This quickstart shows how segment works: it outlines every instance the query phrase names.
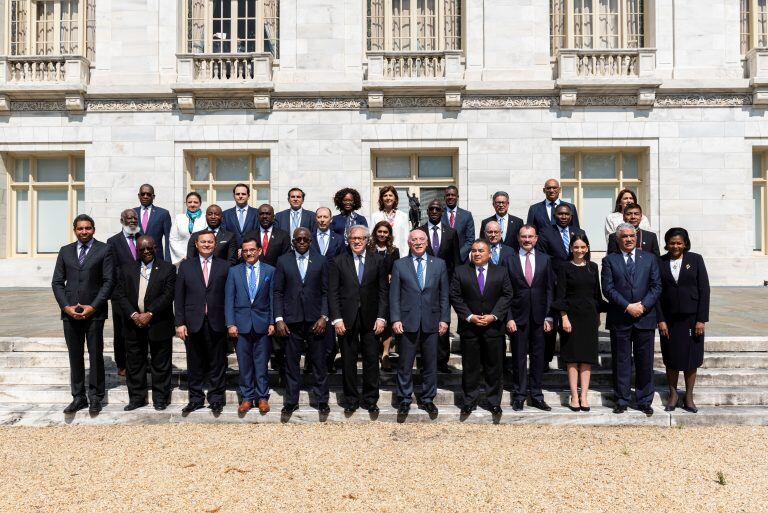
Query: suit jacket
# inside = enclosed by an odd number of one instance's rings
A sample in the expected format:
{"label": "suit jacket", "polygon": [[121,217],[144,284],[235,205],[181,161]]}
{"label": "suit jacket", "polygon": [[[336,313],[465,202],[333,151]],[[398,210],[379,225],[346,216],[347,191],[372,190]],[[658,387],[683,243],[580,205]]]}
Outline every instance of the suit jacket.
{"label": "suit jacket", "polygon": [[[537,230],[539,231],[544,227],[555,224],[554,215],[552,220],[550,220],[547,210],[547,201],[546,199],[540,202],[532,204],[529,208],[526,223],[536,226]],[[570,207],[572,215],[572,220],[570,226],[576,229],[580,228],[577,211],[574,204],[560,200],[560,202],[555,208],[560,205],[567,205]]]}
{"label": "suit jacket", "polygon": [[506,245],[501,243],[498,243],[499,251],[498,263],[494,265],[505,266],[507,260],[511,257],[517,255],[517,251]]}
{"label": "suit jacket", "polygon": [[238,248],[242,245],[242,241],[246,233],[258,228],[258,210],[250,206],[247,207],[246,216],[243,230],[240,229],[240,225],[237,216],[236,206],[224,211],[222,215],[222,222],[221,227],[227,231],[234,233],[237,243]]}
{"label": "suit jacket", "polygon": [[372,251],[366,250],[362,284],[358,280],[353,256],[350,251],[344,251],[336,257],[329,269],[328,304],[331,321],[341,318],[349,330],[359,314],[362,331],[372,330],[377,318],[388,319],[388,295],[389,291],[388,274],[385,267],[384,258]]}
{"label": "suit jacket", "polygon": [[[507,219],[508,223],[505,236],[502,243],[512,248],[516,251],[519,249],[518,234],[519,230],[524,224],[522,219],[508,213]],[[495,221],[497,220],[496,214],[483,220],[481,224],[480,233],[482,237],[485,237],[485,227],[488,222]]]}
{"label": "suit jacket", "polygon": [[[324,255],[329,265],[338,254],[346,247],[345,244],[344,237],[334,232],[329,227],[328,234],[328,243],[325,255]],[[312,234],[312,242],[309,250],[317,254],[321,254],[317,233],[316,229]]]}
{"label": "suit jacket", "polygon": [[[131,252],[126,238],[121,229],[121,231],[107,239],[107,245],[110,247],[113,259],[113,266],[115,274],[114,279],[115,287],[117,286],[120,274],[124,265],[135,262],[136,260]],[[162,255],[162,247],[155,251],[157,255]],[[137,249],[137,257],[138,255],[138,247]]]}
{"label": "suit jacket", "polygon": [[[65,245],[59,251],[52,278],[52,287],[55,298],[61,309],[78,304],[91,306],[96,310],[90,319],[97,320],[103,320],[108,318],[107,300],[113,291],[115,277],[114,262],[111,250],[108,245],[94,239],[91,248],[87,253],[82,266],[79,265],[77,242]],[[70,319],[62,310],[60,319]]]}
{"label": "suit jacket", "polygon": [[[237,244],[235,233],[226,231],[220,226],[216,236],[216,243],[213,255],[216,258],[229,262],[229,266],[237,264],[237,251],[239,247]],[[187,248],[187,259],[197,258],[199,255],[195,244],[200,233],[209,233],[209,228],[192,233],[190,237]]]}
{"label": "suit jacket", "polygon": [[451,228],[447,222],[441,221],[440,226],[440,245],[437,254],[435,255],[431,243],[433,234],[427,222],[419,228],[426,233],[428,238],[427,254],[439,257],[444,261],[448,273],[449,281],[455,269],[461,262],[460,250],[461,248],[458,235],[455,229]]}
{"label": "suit jacket", "polygon": [[[552,261],[554,269],[556,277],[560,268],[569,261],[570,255],[570,250],[566,251],[561,234],[559,226],[548,225],[544,225],[539,232],[537,247],[536,249],[548,255]],[[584,231],[572,225],[568,227],[569,236],[572,240],[574,236],[579,234],[583,235]]]}
{"label": "suit jacket", "polygon": [[543,324],[546,317],[550,315],[551,306],[554,299],[555,281],[556,276],[549,256],[540,251],[535,251],[533,256],[535,260],[534,274],[531,286],[527,283],[518,253],[507,259],[506,264],[514,293],[514,298],[511,305],[510,314],[510,319],[514,320],[518,325],[527,325],[532,320],[537,324]]}
{"label": "suit jacket", "polygon": [[121,270],[118,284],[115,290],[114,297],[125,319],[123,332],[129,339],[137,339],[139,331],[146,330],[149,340],[160,340],[171,339],[174,335],[174,320],[173,303],[175,294],[176,272],[176,267],[172,264],[156,257],[153,263],[144,299],[144,311],[153,313],[148,328],[138,328],[130,317],[135,312],[139,312],[138,303],[139,285],[142,263],[138,261],[131,262],[124,265]]}
{"label": "suit jacket", "polygon": [[275,268],[260,261],[259,266],[259,276],[256,293],[252,303],[248,294],[247,269],[246,262],[229,268],[225,289],[225,312],[226,326],[236,326],[240,334],[247,334],[251,332],[262,334],[267,333],[269,325],[273,324],[274,319],[273,312],[273,280]]}
{"label": "suit jacket", "polygon": [[[607,328],[627,329],[633,327],[640,329],[655,329],[657,323],[656,304],[661,294],[662,289],[658,259],[649,252],[641,251],[635,251],[635,268],[633,281],[627,273],[624,257],[621,253],[612,253],[605,256],[602,261],[601,279],[603,294],[609,302],[606,323]],[[637,319],[625,312],[626,306],[640,300],[647,311]]]}
{"label": "suit jacket", "polygon": [[322,316],[328,317],[328,302],[327,298],[328,276],[328,263],[325,257],[318,253],[306,252],[307,257],[304,280],[302,280],[297,263],[295,251],[291,251],[278,259],[277,265],[274,277],[274,318],[282,317],[286,323],[315,322]]}
{"label": "suit jacket", "polygon": [[167,261],[171,262],[170,249],[170,232],[172,225],[172,219],[168,210],[152,205],[148,218],[147,229],[145,233],[141,228],[141,221],[142,217],[141,206],[134,208],[139,220],[140,235],[148,235],[152,237],[158,249],[157,254],[162,256]]}
{"label": "suit jacket", "polygon": [[[333,215],[330,226],[330,230],[339,235],[346,241],[346,235],[345,233],[347,218],[348,217],[342,214],[338,214],[334,216]],[[355,221],[352,225],[359,225],[368,226],[367,219],[363,216],[356,212],[352,212],[355,217]]]}
{"label": "suit jacket", "polygon": [[[259,260],[263,263],[269,264],[272,268],[276,266],[278,258],[291,250],[291,239],[290,235],[273,224],[269,236],[269,242],[266,253],[262,247],[262,254]],[[245,234],[243,239],[252,238],[262,241],[261,228],[259,224],[253,230]]]}
{"label": "suit jacket", "polygon": [[424,289],[420,288],[412,257],[409,256],[396,260],[393,266],[389,292],[390,322],[402,322],[404,331],[413,333],[421,330],[426,333],[437,333],[440,322],[450,323],[449,280],[445,262],[441,259],[433,256],[426,256],[426,271]]}
{"label": "suit jacket", "polygon": [[[467,330],[478,331],[489,335],[504,336],[505,324],[513,296],[513,291],[506,268],[489,263],[487,267],[485,285],[483,293],[479,289],[476,270],[474,264],[467,264],[457,267],[452,279],[450,289],[450,301],[458,317],[459,331],[461,333]],[[485,327],[479,327],[466,321],[470,314],[476,315],[491,314],[496,316],[498,320]]]}
{"label": "suit jacket", "polygon": [[[475,239],[475,227],[472,213],[457,206],[453,229],[457,232],[459,243],[460,263],[466,262],[472,243]],[[442,223],[450,227],[450,220],[447,206],[442,218]]]}
{"label": "suit jacket", "polygon": [[223,260],[212,257],[209,267],[209,279],[207,287],[204,280],[200,259],[185,260],[179,265],[175,291],[175,326],[186,325],[189,333],[197,333],[202,329],[207,304],[207,315],[210,326],[213,331],[222,332],[226,331],[224,312],[224,296],[227,274],[230,268],[229,263]]}
{"label": "suit jacket", "polygon": [[[653,253],[656,257],[660,256],[659,244],[655,233],[644,230],[639,230],[637,248],[643,251]],[[620,251],[616,235],[615,233],[611,233],[608,238],[608,244],[606,253],[610,254],[613,253],[620,253]]]}
{"label": "suit jacket", "polygon": [[666,322],[667,317],[679,314],[696,314],[696,321],[703,322],[709,322],[710,288],[707,271],[702,257],[698,253],[686,252],[683,255],[678,281],[675,281],[670,268],[670,258],[668,253],[660,257],[659,264],[662,289],[656,312],[659,322]]}
{"label": "suit jacket", "polygon": [[[293,235],[290,229],[290,220],[291,208],[278,212],[275,217],[275,224],[282,230],[289,233],[291,239]],[[316,231],[315,217],[314,213],[302,208],[300,227],[304,227],[309,229],[312,234]]]}

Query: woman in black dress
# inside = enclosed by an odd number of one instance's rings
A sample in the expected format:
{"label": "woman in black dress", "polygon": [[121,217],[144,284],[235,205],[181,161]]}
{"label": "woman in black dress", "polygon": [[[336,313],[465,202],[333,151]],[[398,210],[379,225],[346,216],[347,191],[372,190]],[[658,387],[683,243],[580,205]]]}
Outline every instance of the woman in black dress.
{"label": "woman in black dress", "polygon": [[[605,309],[605,302],[602,297],[597,264],[590,261],[589,242],[585,234],[577,234],[570,238],[570,261],[560,267],[557,280],[556,298],[552,308],[560,311],[562,329],[560,341],[560,357],[566,364],[571,395],[569,405],[572,411],[590,411],[588,396],[592,365],[598,364],[598,329],[600,322],[599,312]],[[581,380],[581,394],[577,389]]]}
{"label": "woman in black dress", "polygon": [[658,327],[661,339],[661,347],[669,389],[669,395],[665,411],[673,411],[678,403],[677,385],[680,371],[684,373],[686,389],[683,409],[692,413],[698,412],[693,399],[693,389],[695,384],[697,369],[703,364],[705,324],[708,320],[710,297],[710,287],[707,273],[702,256],[690,251],[690,240],[686,229],[676,227],[668,230],[665,235],[665,248],[668,252],[660,258],[660,270],[662,285],[662,293],[657,305]]}
{"label": "woman in black dress", "polygon": [[[391,276],[394,261],[400,258],[399,249],[393,245],[393,231],[390,223],[386,220],[382,220],[375,224],[370,240],[368,244],[368,249],[384,256],[387,273]],[[380,336],[382,343],[382,349],[380,359],[381,365],[381,369],[385,371],[391,371],[391,365],[389,357],[393,335],[391,328],[388,324]]]}

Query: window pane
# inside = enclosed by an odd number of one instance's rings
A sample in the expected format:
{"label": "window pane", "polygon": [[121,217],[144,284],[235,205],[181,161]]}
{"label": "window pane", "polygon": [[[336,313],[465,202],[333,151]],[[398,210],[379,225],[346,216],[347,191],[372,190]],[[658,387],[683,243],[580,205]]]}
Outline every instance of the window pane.
{"label": "window pane", "polygon": [[[409,210],[409,203],[408,199],[409,195],[409,187],[395,187],[398,195],[398,210],[408,214]],[[377,195],[378,198],[378,192]]]}
{"label": "window pane", "polygon": [[84,182],[84,177],[85,173],[84,166],[84,158],[75,158],[75,180],[79,182]]}
{"label": "window pane", "polygon": [[[420,215],[419,226],[427,221],[427,208],[430,202],[435,199],[443,200],[444,191],[444,187],[421,187],[417,195],[420,202]],[[406,200],[406,205],[408,204]]]}
{"label": "window pane", "polygon": [[215,179],[218,181],[238,181],[247,182],[249,179],[248,165],[249,167],[249,157],[245,156],[240,156],[238,157],[220,157],[216,158],[216,174]]}
{"label": "window pane", "polygon": [[202,202],[202,205],[207,205],[208,203],[208,189],[206,188],[195,188],[197,189],[192,189],[199,194],[200,194]]}
{"label": "window pane", "polygon": [[575,187],[571,187],[563,186],[561,192],[561,196],[560,196],[563,201],[566,201],[571,203],[575,203],[576,199],[576,191]]}
{"label": "window pane", "polygon": [[234,200],[232,196],[232,188],[228,186],[224,187],[214,187],[215,195],[215,203],[220,206],[222,210],[226,210],[235,206]]}
{"label": "window pane", "polygon": [[257,201],[262,202],[269,202],[269,188],[264,187],[266,188],[259,188],[255,189],[256,193],[255,192],[256,199]]}
{"label": "window pane", "polygon": [[39,182],[68,182],[68,158],[42,158],[36,160],[37,168],[37,175],[36,180]]}
{"label": "window pane", "polygon": [[592,251],[605,251],[606,247],[606,239],[600,235],[603,233],[606,216],[613,210],[614,204],[614,189],[611,187],[584,187],[583,192],[583,200],[579,209],[579,217],[580,227],[587,233],[590,238],[590,247]]}
{"label": "window pane", "polygon": [[449,178],[453,176],[452,169],[452,157],[448,156],[426,156],[424,157],[419,157],[418,172],[419,177],[426,178],[447,177]]}
{"label": "window pane", "polygon": [[384,157],[377,157],[376,162],[376,178],[410,178],[411,174],[410,167],[410,157],[406,156],[388,156]]}
{"label": "window pane", "polygon": [[255,174],[254,179],[260,181],[266,181],[270,179],[270,164],[269,157],[255,157]]}
{"label": "window pane", "polygon": [[582,178],[591,179],[596,179],[615,178],[616,174],[615,165],[616,155],[612,154],[585,154],[582,158]]}
{"label": "window pane", "polygon": [[622,158],[623,168],[623,177],[631,179],[637,179],[639,175],[638,174],[638,154],[623,154]]}
{"label": "window pane", "polygon": [[756,184],[753,188],[753,199],[754,233],[754,250],[763,250],[762,238],[763,228],[762,190],[762,186]]}
{"label": "window pane", "polygon": [[209,178],[209,159],[206,157],[203,157],[194,159],[193,180],[198,181],[207,181]]}
{"label": "window pane", "polygon": [[81,189],[76,191],[76,214],[81,214],[85,213],[84,198],[84,190]]}
{"label": "window pane", "polygon": [[29,226],[30,219],[28,195],[28,190],[20,190],[16,192],[16,249],[17,253],[27,253],[29,250]]}
{"label": "window pane", "polygon": [[15,167],[14,180],[17,182],[29,182],[30,167],[30,163],[29,159],[20,159],[15,161]]}
{"label": "window pane", "polygon": [[55,189],[51,190],[44,189],[37,192],[37,253],[55,253],[68,241],[69,225],[68,202],[68,190]]}
{"label": "window pane", "polygon": [[561,179],[572,179],[576,177],[575,166],[575,154],[561,154],[560,159],[560,175]]}
{"label": "window pane", "polygon": [[762,178],[763,175],[762,170],[762,153],[754,153],[752,161],[752,178]]}

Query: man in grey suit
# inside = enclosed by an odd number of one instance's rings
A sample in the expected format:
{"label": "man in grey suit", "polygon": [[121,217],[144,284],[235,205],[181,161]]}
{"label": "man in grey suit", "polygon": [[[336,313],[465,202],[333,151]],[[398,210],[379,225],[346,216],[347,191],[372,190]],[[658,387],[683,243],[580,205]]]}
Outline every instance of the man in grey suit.
{"label": "man in grey suit", "polygon": [[421,407],[431,415],[436,415],[438,410],[433,401],[437,390],[437,338],[447,332],[450,320],[449,285],[447,269],[444,260],[426,254],[428,240],[424,231],[418,229],[410,232],[408,241],[411,254],[396,261],[393,267],[390,286],[390,310],[393,333],[402,336],[399,345],[400,356],[397,372],[398,415],[407,415],[413,395],[412,370],[417,351],[421,352],[423,364],[422,376],[423,380],[421,399]]}

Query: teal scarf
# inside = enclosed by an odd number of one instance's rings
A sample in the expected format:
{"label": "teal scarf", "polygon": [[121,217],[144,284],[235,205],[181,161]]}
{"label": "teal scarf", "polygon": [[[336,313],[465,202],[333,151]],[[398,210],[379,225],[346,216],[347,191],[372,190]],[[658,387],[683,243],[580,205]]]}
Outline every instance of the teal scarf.
{"label": "teal scarf", "polygon": [[188,210],[186,211],[186,215],[189,219],[188,230],[191,235],[193,233],[194,225],[194,221],[202,215],[202,209],[199,209],[199,210],[195,212],[191,212]]}

